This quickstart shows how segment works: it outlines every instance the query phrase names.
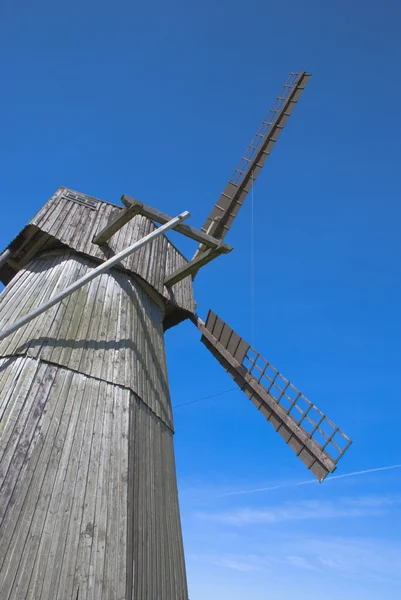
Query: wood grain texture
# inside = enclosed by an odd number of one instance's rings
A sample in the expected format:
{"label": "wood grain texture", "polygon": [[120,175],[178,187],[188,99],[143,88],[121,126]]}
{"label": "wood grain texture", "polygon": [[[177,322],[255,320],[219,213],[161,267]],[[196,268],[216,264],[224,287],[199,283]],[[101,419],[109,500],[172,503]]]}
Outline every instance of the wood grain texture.
{"label": "wood grain texture", "polygon": [[[117,269],[104,274],[4,340],[0,347],[0,598],[10,600],[42,600],[188,600],[175,470],[172,418],[163,337],[163,307],[148,296],[135,277]],[[64,249],[39,256],[18,273],[0,296],[0,328],[4,327],[94,267],[92,258]]]}
{"label": "wood grain texture", "polygon": [[1,393],[0,400],[3,411],[0,456],[1,471],[0,504],[0,598],[11,599],[77,599],[99,600],[106,598],[121,600],[167,598],[187,600],[187,593],[176,485],[172,433],[132,391],[26,356],[0,359],[1,380],[7,380],[15,394]]}
{"label": "wood grain texture", "polygon": [[[0,356],[17,355],[29,355],[113,383],[129,388],[138,395],[149,408],[171,428],[173,427],[166,364],[163,331],[163,313],[160,307],[149,298],[135,279],[114,268],[110,273],[105,273],[0,342]],[[0,305],[0,330],[82,276],[96,265],[91,260],[68,251],[63,251],[41,256],[19,272],[2,294]]]}
{"label": "wood grain texture", "polygon": [[[97,200],[97,209],[78,203],[65,195],[69,191],[61,187],[29,223],[76,251],[101,260],[107,259],[156,229],[156,225],[145,216],[137,215],[122,227],[101,247],[93,243],[93,238],[121,213],[127,209]],[[163,236],[122,261],[121,265],[129,271],[140,276],[158,292],[161,296],[174,305],[190,312],[195,312],[195,305],[191,277],[187,277],[168,290],[163,281],[176,270],[182,267],[188,262],[169,240]]]}

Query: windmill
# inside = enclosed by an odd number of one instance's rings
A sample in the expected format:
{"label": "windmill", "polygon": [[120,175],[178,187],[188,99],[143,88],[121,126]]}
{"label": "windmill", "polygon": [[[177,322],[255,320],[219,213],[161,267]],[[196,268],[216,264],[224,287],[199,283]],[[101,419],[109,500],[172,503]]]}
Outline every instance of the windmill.
{"label": "windmill", "polygon": [[[352,441],[221,318],[210,310],[205,323],[196,313],[192,282],[200,267],[232,249],[223,241],[307,83],[309,75],[303,72],[291,74],[201,230],[185,224],[188,212],[173,218],[128,196],[122,196],[122,207],[61,187],[0,255],[0,278],[6,286],[0,298],[0,597],[9,599],[64,600],[188,600],[173,449],[173,422],[164,349],[164,331],[188,318],[200,329],[202,342],[319,481],[335,470],[337,463]],[[189,262],[164,234],[172,228],[200,244]]]}

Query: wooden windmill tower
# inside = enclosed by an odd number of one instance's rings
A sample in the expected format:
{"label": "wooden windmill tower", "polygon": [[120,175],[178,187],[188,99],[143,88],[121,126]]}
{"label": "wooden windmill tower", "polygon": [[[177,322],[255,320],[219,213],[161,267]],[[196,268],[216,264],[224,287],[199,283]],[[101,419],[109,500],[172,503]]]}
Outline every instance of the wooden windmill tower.
{"label": "wooden windmill tower", "polygon": [[[173,451],[173,423],[165,359],[164,331],[189,317],[202,332],[202,341],[319,481],[332,471],[351,442],[336,426],[211,310],[205,323],[196,315],[192,281],[198,269],[230,248],[223,240],[308,81],[308,73],[291,74],[201,231],[182,223],[188,213],[174,219],[124,195],[123,208],[61,187],[0,256],[0,279],[7,285],[0,298],[0,597],[9,600],[188,600]],[[194,258],[188,262],[163,233],[172,228],[200,243]]]}

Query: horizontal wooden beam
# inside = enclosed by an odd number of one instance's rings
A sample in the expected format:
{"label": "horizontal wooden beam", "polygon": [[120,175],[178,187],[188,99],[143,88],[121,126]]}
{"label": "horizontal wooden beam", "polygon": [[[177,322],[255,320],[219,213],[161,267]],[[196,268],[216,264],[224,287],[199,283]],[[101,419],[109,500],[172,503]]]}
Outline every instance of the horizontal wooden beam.
{"label": "horizontal wooden beam", "polygon": [[127,223],[137,214],[139,213],[138,206],[134,205],[130,205],[130,206],[118,214],[110,223],[93,238],[92,242],[95,244],[100,245],[104,244],[108,240]]}
{"label": "horizontal wooden beam", "polygon": [[[218,254],[225,253],[229,253],[232,249],[232,247],[205,233],[186,224],[181,223],[175,227],[175,231],[176,231],[192,239],[201,243],[208,248],[219,250]],[[121,199],[126,208],[136,206],[137,208],[137,212],[159,223],[163,224],[171,220],[170,216],[124,194]]]}
{"label": "horizontal wooden beam", "polygon": [[195,273],[203,266],[208,263],[221,254],[220,248],[210,248],[203,252],[199,252],[196,257],[191,261],[184,265],[178,269],[172,274],[165,279],[164,284],[168,287],[170,287],[177,283],[186,277]]}
{"label": "horizontal wooden beam", "polygon": [[0,267],[4,264],[10,259],[12,254],[10,249],[6,249],[0,256]]}
{"label": "horizontal wooden beam", "polygon": [[16,261],[12,258],[10,258],[7,260],[7,264],[11,267],[18,272],[21,268],[21,265]]}

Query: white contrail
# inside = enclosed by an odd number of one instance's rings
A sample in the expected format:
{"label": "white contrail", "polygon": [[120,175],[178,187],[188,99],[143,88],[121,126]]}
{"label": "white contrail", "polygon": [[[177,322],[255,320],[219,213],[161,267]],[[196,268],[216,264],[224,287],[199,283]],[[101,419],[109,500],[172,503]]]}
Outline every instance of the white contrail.
{"label": "white contrail", "polygon": [[[248,490],[236,491],[230,492],[209,498],[203,498],[205,500],[235,495],[240,495],[251,494],[260,492],[276,490],[289,487],[296,487],[313,484],[317,484],[319,483],[316,479],[313,479],[301,482],[289,482],[267,487]],[[363,475],[366,474],[401,468],[401,464],[392,465],[358,471],[330,477],[324,483],[338,479]]]}
{"label": "white contrail", "polygon": [[344,474],[330,477],[327,481],[329,481],[346,477],[362,475],[370,473],[388,470],[399,468],[401,468],[401,464],[397,464],[393,465],[370,469],[349,473]]}

